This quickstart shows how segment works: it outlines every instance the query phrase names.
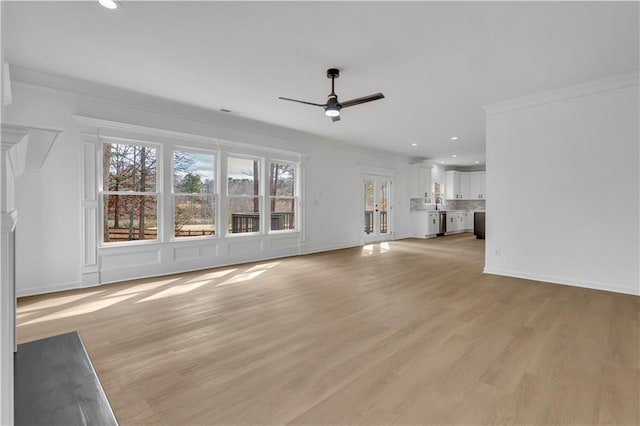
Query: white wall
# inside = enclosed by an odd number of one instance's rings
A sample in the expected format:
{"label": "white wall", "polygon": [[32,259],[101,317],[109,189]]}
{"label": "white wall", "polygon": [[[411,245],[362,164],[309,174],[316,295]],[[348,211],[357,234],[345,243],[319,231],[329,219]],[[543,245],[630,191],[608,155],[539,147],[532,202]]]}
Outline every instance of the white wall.
{"label": "white wall", "polygon": [[[240,256],[232,256],[226,243],[218,242],[218,255],[180,264],[160,260],[162,264],[148,270],[162,273],[227,264],[239,260],[255,260],[272,257],[318,251],[361,244],[363,221],[359,175],[361,167],[390,169],[394,173],[395,226],[394,238],[405,238],[409,233],[407,186],[407,158],[324,139],[315,136],[238,117],[116,89],[79,82],[19,69],[12,69],[14,103],[5,109],[7,121],[35,126],[65,129],[56,141],[44,166],[39,173],[26,173],[18,179],[16,205],[21,217],[17,233],[17,290],[19,295],[39,293],[82,286],[82,234],[81,227],[82,133],[84,129],[72,116],[78,115],[222,139],[306,154],[304,195],[306,199],[306,237],[303,243],[276,249],[276,243],[263,243],[253,251],[249,249]],[[122,268],[118,271],[104,272],[102,282],[148,275],[146,269]],[[234,243],[248,240],[234,238]]]}
{"label": "white wall", "polygon": [[[13,391],[14,385],[13,371],[14,357],[14,337],[12,316],[15,316],[13,310],[15,304],[10,286],[13,285],[4,269],[0,273],[0,316],[1,320],[0,329],[0,425],[13,424],[14,418],[14,395]],[[4,99],[5,94],[4,75],[4,38],[0,33],[0,81],[0,122],[4,121],[5,114]],[[9,261],[6,244],[7,236],[3,229],[0,232],[0,264],[5,265]],[[0,192],[5,188],[7,171],[0,160]],[[0,2],[0,27],[4,28],[5,18],[4,10],[5,2]],[[5,215],[5,206],[0,206],[0,228],[4,228],[6,219]],[[3,194],[2,200],[7,196]],[[0,204],[5,204],[1,200]]]}
{"label": "white wall", "polygon": [[640,257],[639,194],[639,99],[638,74],[606,79],[487,107],[487,165],[486,272],[640,295],[639,270]]}

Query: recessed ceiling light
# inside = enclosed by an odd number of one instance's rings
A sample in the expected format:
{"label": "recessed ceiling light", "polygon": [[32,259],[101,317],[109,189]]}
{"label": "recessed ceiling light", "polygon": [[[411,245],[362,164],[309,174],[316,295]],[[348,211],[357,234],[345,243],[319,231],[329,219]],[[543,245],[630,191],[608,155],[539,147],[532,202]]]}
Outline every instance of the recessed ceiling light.
{"label": "recessed ceiling light", "polygon": [[459,138],[457,136],[453,136],[452,138],[451,136],[451,140],[456,140]]}
{"label": "recessed ceiling light", "polygon": [[98,0],[100,4],[101,5],[106,8],[111,10],[118,9],[120,6],[117,0]]}
{"label": "recessed ceiling light", "polygon": [[414,147],[418,145],[417,143],[412,143],[411,146],[415,146]]}
{"label": "recessed ceiling light", "polygon": [[475,161],[475,164],[479,164],[480,162],[479,161]]}
{"label": "recessed ceiling light", "polygon": [[444,164],[445,162],[444,161],[440,161],[440,164]]}
{"label": "recessed ceiling light", "polygon": [[452,157],[455,158],[458,156],[455,154],[453,154]]}

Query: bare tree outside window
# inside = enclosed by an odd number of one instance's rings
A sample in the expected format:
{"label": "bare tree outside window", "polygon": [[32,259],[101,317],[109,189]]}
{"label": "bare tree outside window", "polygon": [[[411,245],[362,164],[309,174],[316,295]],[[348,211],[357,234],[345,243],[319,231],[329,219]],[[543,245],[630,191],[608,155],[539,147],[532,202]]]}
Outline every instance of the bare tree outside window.
{"label": "bare tree outside window", "polygon": [[103,226],[104,242],[110,242],[140,240],[152,240],[157,239],[157,230],[156,149],[152,147],[130,144],[103,143],[103,199],[104,205]]}
{"label": "bare tree outside window", "polygon": [[291,230],[295,229],[295,207],[296,203],[295,192],[295,178],[296,166],[293,164],[287,164],[271,162],[269,166],[269,187],[271,220],[271,231],[286,230]]}
{"label": "bare tree outside window", "polygon": [[174,151],[173,158],[173,173],[174,181],[173,185],[174,197],[174,237],[187,237],[215,235],[215,181],[214,158],[213,154],[184,151]]}

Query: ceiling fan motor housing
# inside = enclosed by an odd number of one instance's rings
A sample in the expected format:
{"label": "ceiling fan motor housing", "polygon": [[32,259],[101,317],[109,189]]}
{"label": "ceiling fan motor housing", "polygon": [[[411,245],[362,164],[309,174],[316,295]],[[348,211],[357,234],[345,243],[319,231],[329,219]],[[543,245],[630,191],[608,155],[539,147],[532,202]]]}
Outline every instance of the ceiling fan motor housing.
{"label": "ceiling fan motor housing", "polygon": [[340,108],[342,107],[340,103],[338,102],[337,95],[330,95],[325,106],[325,107],[330,108]]}

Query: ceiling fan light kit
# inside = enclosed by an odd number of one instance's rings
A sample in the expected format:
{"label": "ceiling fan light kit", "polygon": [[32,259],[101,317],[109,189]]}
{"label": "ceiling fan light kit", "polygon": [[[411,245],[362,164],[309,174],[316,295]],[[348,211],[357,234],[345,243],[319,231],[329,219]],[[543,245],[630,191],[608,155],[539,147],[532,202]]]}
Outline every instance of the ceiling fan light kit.
{"label": "ceiling fan light kit", "polygon": [[335,108],[331,108],[327,107],[325,110],[325,114],[330,117],[336,117],[340,115],[340,113],[339,109]]}
{"label": "ceiling fan light kit", "polygon": [[331,92],[328,96],[328,101],[324,104],[320,104],[283,97],[279,97],[279,99],[301,103],[314,106],[318,106],[323,108],[326,116],[331,117],[333,122],[340,121],[340,113],[341,109],[384,98],[383,94],[379,93],[343,102],[339,102],[338,97],[335,93],[335,79],[339,77],[339,70],[336,68],[327,69],[327,78],[331,79]]}

